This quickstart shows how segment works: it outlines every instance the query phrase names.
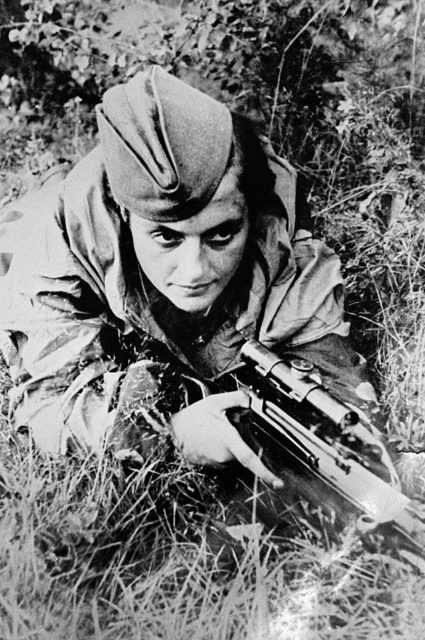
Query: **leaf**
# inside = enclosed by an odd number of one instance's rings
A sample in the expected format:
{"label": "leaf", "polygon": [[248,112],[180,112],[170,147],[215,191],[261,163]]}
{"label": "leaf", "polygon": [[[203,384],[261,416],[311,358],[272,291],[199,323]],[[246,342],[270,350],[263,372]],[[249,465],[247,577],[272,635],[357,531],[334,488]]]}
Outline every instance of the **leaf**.
{"label": "leaf", "polygon": [[46,30],[42,29],[46,34],[50,36],[55,35],[61,32],[61,30],[60,26],[55,24],[50,23],[45,25],[46,26]]}
{"label": "leaf", "polygon": [[58,66],[62,60],[64,56],[63,55],[63,51],[59,50],[56,50],[53,56],[53,62],[55,66]]}
{"label": "leaf", "polygon": [[261,534],[263,527],[262,523],[252,523],[248,524],[236,525],[231,525],[226,527],[226,532],[234,539],[242,543],[246,544],[257,540]]}
{"label": "leaf", "polygon": [[20,40],[21,34],[21,30],[14,28],[16,29],[12,29],[9,33],[9,41],[12,42],[17,42]]}
{"label": "leaf", "polygon": [[87,69],[89,65],[90,59],[88,55],[77,55],[75,58],[75,63],[80,71],[82,72]]}
{"label": "leaf", "polygon": [[367,197],[367,198],[359,203],[359,212],[362,214],[366,213],[376,195],[374,191],[372,191]]}
{"label": "leaf", "polygon": [[345,29],[350,40],[353,41],[356,36],[359,30],[359,25],[353,20],[348,20]]}
{"label": "leaf", "polygon": [[200,36],[198,40],[198,49],[200,53],[203,53],[208,45],[209,38],[211,31],[209,28],[205,28],[200,31]]}
{"label": "leaf", "polygon": [[114,67],[116,65],[117,59],[117,54],[114,50],[109,56],[107,62],[107,63],[110,67]]}
{"label": "leaf", "polygon": [[117,59],[117,65],[121,68],[125,68],[127,63],[127,56],[126,52],[123,52]]}
{"label": "leaf", "polygon": [[51,0],[43,0],[41,7],[43,12],[50,15],[53,13],[55,2]]}
{"label": "leaf", "polygon": [[404,211],[406,204],[407,195],[399,193],[393,197],[391,204],[390,211],[388,219],[388,227],[393,226],[399,219],[402,212]]}

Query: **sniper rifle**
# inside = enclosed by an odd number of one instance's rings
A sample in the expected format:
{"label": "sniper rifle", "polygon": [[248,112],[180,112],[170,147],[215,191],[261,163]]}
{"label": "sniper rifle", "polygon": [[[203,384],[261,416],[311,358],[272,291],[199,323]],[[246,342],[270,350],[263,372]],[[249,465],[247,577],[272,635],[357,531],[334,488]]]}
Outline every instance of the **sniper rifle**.
{"label": "sniper rifle", "polygon": [[285,480],[290,474],[295,480],[298,494],[311,502],[334,509],[340,520],[347,522],[347,514],[354,516],[359,533],[365,535],[382,531],[384,539],[393,540],[393,549],[403,558],[425,573],[425,515],[422,508],[402,493],[396,471],[376,429],[367,423],[362,412],[340,401],[327,390],[310,362],[298,358],[287,362],[253,339],[242,347],[242,358],[245,365],[234,374],[238,385],[246,390],[251,398],[251,407],[247,419],[228,416],[251,447],[262,453],[263,460],[274,472]]}

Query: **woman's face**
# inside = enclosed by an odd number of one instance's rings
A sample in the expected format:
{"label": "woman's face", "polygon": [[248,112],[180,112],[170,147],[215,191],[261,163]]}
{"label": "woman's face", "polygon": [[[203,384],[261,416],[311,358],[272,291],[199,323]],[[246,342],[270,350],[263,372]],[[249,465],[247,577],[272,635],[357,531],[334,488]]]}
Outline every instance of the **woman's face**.
{"label": "woman's face", "polygon": [[143,271],[154,286],[178,308],[189,313],[196,314],[206,312],[222,292],[235,274],[241,262],[247,241],[249,228],[248,213],[244,198],[237,187],[237,178],[235,170],[230,170],[224,176],[212,200],[197,214],[185,220],[163,223],[146,220],[135,215],[130,215],[130,225],[136,256]]}

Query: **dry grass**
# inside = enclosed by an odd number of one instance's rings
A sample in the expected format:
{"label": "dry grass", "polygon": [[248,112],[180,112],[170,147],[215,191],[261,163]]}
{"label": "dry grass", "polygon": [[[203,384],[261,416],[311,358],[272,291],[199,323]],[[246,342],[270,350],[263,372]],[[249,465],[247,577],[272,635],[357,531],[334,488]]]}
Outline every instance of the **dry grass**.
{"label": "dry grass", "polygon": [[[239,638],[258,640],[329,639],[418,638],[424,623],[425,580],[394,559],[365,551],[351,531],[347,533],[341,546],[327,546],[298,539],[292,549],[283,554],[273,541],[254,527],[237,556],[237,566],[233,571],[224,573],[208,545],[205,533],[192,540],[179,540],[165,529],[158,530],[156,544],[166,545],[169,549],[159,565],[152,562],[146,521],[146,500],[141,501],[136,514],[130,501],[123,501],[120,521],[128,520],[137,537],[123,538],[112,557],[101,549],[112,530],[111,466],[96,460],[51,464],[36,458],[32,452],[15,451],[3,470],[0,569],[0,637],[5,640],[28,638],[59,640],[90,638],[106,640],[137,640],[178,639],[221,640]],[[105,562],[95,556],[105,554]]]}
{"label": "dry grass", "polygon": [[[155,544],[169,549],[158,565],[152,557],[152,525],[148,516],[150,504],[147,494],[134,511],[134,494],[128,489],[119,499],[120,516],[115,518],[113,469],[107,461],[63,461],[52,464],[21,448],[12,450],[2,469],[2,503],[0,567],[0,637],[5,640],[28,638],[63,640],[90,638],[109,640],[203,639],[208,640],[247,638],[254,640],[273,640],[318,638],[329,639],[414,638],[419,636],[424,621],[425,578],[416,576],[410,569],[393,559],[366,551],[352,532],[347,532],[341,545],[331,546],[299,538],[291,549],[283,553],[269,537],[257,528],[251,528],[242,549],[238,550],[236,568],[226,573],[209,547],[206,533],[190,539],[179,539],[166,528],[157,527]],[[136,534],[118,540],[119,529],[125,521]],[[105,547],[118,543],[111,555]]]}

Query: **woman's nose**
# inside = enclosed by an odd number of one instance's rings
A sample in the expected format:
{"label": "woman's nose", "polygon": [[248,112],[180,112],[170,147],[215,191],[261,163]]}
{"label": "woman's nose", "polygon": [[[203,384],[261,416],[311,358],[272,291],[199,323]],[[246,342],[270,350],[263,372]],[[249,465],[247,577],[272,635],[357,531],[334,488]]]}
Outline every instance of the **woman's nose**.
{"label": "woman's nose", "polygon": [[208,269],[208,263],[202,243],[200,240],[191,239],[183,243],[179,255],[178,271],[181,277],[184,277],[185,282],[181,284],[187,284],[201,282]]}

